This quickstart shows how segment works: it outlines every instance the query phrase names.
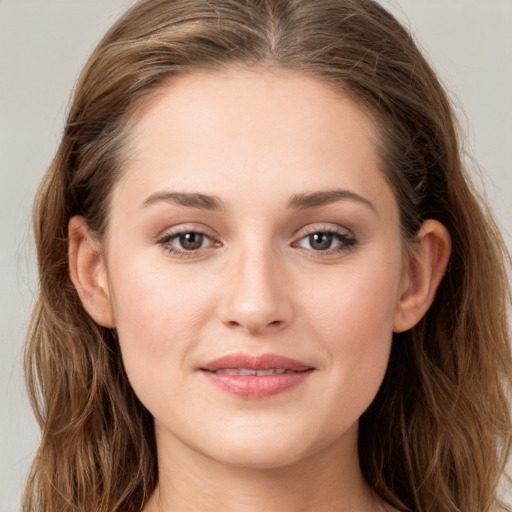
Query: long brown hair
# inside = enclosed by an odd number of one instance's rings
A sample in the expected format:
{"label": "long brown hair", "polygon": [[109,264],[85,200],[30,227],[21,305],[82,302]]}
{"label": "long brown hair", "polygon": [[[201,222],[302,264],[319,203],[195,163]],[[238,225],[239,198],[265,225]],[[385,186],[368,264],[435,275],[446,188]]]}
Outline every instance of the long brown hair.
{"label": "long brown hair", "polygon": [[115,332],[95,324],[82,307],[68,274],[67,227],[70,217],[80,213],[100,239],[108,220],[109,197],[128,153],[125,134],[139,106],[175,75],[199,69],[219,69],[231,65],[267,65],[295,70],[318,78],[349,94],[372,116],[380,130],[379,149],[383,170],[395,192],[400,209],[403,240],[413,240],[423,220],[431,218],[441,221],[452,235],[453,253],[432,307],[416,327],[395,337],[387,373],[376,399],[360,419],[359,453],[362,471],[370,486],[385,501],[402,511],[490,511],[500,506],[496,490],[510,444],[509,386],[511,371],[507,317],[510,299],[505,263],[506,249],[491,216],[479,198],[463,168],[453,112],[439,81],[407,32],[389,13],[372,0],[142,0],[135,4],[108,32],[95,50],[79,79],[60,147],[36,195],[34,227],[39,259],[40,289],[31,324],[26,351],[26,370],[29,392],[43,435],[28,482],[24,500],[24,512],[128,512],[141,510],[158,482],[152,418],[132,391],[124,371]]}

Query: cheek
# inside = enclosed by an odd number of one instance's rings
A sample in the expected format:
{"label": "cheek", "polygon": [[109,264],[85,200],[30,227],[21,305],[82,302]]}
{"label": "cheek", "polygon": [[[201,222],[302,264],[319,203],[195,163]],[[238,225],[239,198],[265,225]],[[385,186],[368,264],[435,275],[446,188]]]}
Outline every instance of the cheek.
{"label": "cheek", "polygon": [[[303,287],[307,292],[301,293],[301,310],[310,312],[315,324],[331,337],[342,336],[352,334],[351,342],[355,344],[370,342],[372,338],[379,338],[378,333],[391,334],[394,315],[398,298],[400,278],[399,258],[389,262],[383,261],[374,265],[358,265],[353,267],[341,268],[324,279],[315,276],[314,283],[304,282]],[[376,336],[362,337],[363,333],[372,333]]]}
{"label": "cheek", "polygon": [[158,265],[153,262],[139,261],[135,259],[127,264],[118,265],[113,272],[111,282],[111,295],[115,321],[127,370],[133,367],[135,372],[144,365],[154,367],[166,360],[169,353],[174,355],[173,360],[178,361],[182,360],[186,349],[194,345],[198,340],[201,328],[206,318],[210,316],[212,307],[211,288],[205,283],[194,281],[187,272],[170,272],[168,264]]}
{"label": "cheek", "polygon": [[382,259],[378,264],[340,270],[339,275],[327,280],[316,280],[316,286],[309,286],[309,292],[303,295],[301,309],[308,318],[303,320],[315,329],[309,336],[321,341],[321,349],[325,350],[332,373],[331,389],[353,398],[355,403],[359,403],[362,411],[367,407],[375,395],[386,371],[391,346],[394,314],[397,301],[400,277],[399,259],[390,258],[388,263]]}

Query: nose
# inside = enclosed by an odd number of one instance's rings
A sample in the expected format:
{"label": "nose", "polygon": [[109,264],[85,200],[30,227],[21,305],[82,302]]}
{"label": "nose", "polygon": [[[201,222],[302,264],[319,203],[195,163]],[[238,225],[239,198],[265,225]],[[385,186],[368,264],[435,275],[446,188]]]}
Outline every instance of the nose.
{"label": "nose", "polygon": [[283,269],[278,260],[278,256],[270,250],[255,249],[242,251],[230,260],[223,281],[223,288],[222,299],[219,303],[218,315],[223,323],[231,328],[240,329],[252,334],[260,334],[265,332],[278,330],[289,324],[292,317],[292,308],[290,293],[286,286]]}

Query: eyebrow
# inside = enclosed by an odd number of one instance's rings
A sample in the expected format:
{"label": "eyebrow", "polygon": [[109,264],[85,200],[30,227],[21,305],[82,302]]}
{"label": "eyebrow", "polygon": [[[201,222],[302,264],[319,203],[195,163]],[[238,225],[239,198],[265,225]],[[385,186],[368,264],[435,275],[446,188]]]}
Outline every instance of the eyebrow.
{"label": "eyebrow", "polygon": [[[335,190],[319,191],[308,193],[297,194],[292,196],[289,201],[287,207],[291,209],[305,209],[319,207],[339,201],[354,201],[362,204],[370,208],[374,213],[378,215],[377,209],[369,200],[351,191],[350,190]],[[159,202],[170,202],[178,204],[182,206],[200,209],[218,211],[225,209],[223,201],[217,196],[194,193],[163,191],[159,191],[146,198],[141,206],[145,208]]]}
{"label": "eyebrow", "polygon": [[374,213],[378,215],[376,207],[367,199],[351,191],[342,189],[340,190],[330,190],[299,194],[292,196],[288,204],[288,208],[297,209],[304,209],[322,206],[339,201],[354,201],[362,204],[370,208]]}
{"label": "eyebrow", "polygon": [[224,209],[224,204],[219,197],[197,193],[172,192],[162,191],[153,194],[146,198],[142,204],[142,207],[147,207],[159,202],[172,202],[183,206],[208,210],[220,210]]}

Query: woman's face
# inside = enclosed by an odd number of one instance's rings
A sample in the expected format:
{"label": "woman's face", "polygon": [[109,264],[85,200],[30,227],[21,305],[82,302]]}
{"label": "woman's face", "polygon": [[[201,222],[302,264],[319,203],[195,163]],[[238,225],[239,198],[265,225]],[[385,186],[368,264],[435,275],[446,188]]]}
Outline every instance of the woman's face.
{"label": "woman's face", "polygon": [[356,457],[357,420],[373,400],[386,371],[398,302],[408,282],[402,267],[398,211],[394,196],[380,169],[375,147],[376,130],[370,119],[350,99],[340,96],[323,83],[297,73],[275,70],[233,70],[222,73],[198,73],[178,78],[154,97],[134,123],[130,136],[129,157],[124,174],[113,191],[109,226],[105,238],[104,262],[109,295],[127,374],[138,397],[155,418],[158,447],[187,450],[222,462],[249,467],[278,467],[330,449]]}

